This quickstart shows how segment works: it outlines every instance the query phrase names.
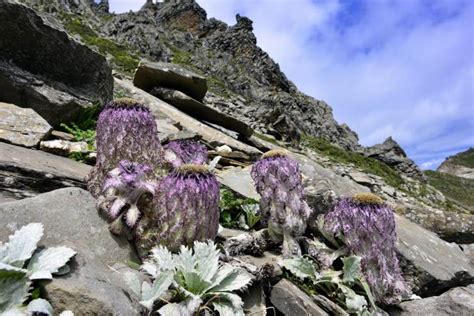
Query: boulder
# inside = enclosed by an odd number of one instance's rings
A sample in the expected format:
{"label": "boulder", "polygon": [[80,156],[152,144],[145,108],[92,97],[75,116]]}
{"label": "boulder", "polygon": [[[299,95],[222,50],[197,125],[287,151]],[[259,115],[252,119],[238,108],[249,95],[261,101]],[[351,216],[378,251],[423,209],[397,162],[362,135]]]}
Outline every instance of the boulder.
{"label": "boulder", "polygon": [[160,87],[158,88],[153,88],[150,93],[155,96],[172,105],[184,112],[200,120],[216,124],[229,130],[234,131],[246,137],[250,137],[252,135],[253,131],[247,124],[214,108],[208,106],[203,103],[196,100],[179,91],[167,88]]}
{"label": "boulder", "polygon": [[104,103],[112,98],[113,86],[112,70],[103,56],[71,38],[65,32],[41,17],[33,10],[19,3],[7,0],[0,2],[0,19],[2,23],[2,35],[0,39],[0,101],[12,103],[22,107],[32,108],[52,125],[56,126],[63,122],[71,120],[77,116],[81,111],[96,102]]}
{"label": "boulder", "polygon": [[190,71],[178,65],[169,63],[141,61],[134,75],[133,84],[137,87],[148,92],[149,92],[156,87],[164,87],[180,91],[198,101],[202,101],[207,91],[207,82],[205,78]]}
{"label": "boulder", "polygon": [[422,172],[413,160],[409,159],[405,152],[402,148],[395,140],[390,137],[388,137],[382,144],[378,144],[371,147],[367,147],[364,151],[364,155],[379,160],[392,167],[409,177],[411,177],[420,180],[426,180]]}
{"label": "boulder", "polygon": [[128,262],[137,260],[127,241],[113,236],[109,233],[107,224],[98,214],[95,207],[95,201],[87,191],[77,188],[65,188],[19,201],[0,204],[0,240],[4,241],[17,229],[29,223],[38,222],[44,224],[44,234],[39,246],[66,246],[78,252],[70,264],[71,271],[63,276],[56,276],[53,281],[42,284],[45,295],[56,311],[70,310],[76,315],[138,315],[140,309],[136,301],[132,299],[133,295],[124,283],[120,271],[124,269],[123,264]]}
{"label": "boulder", "polygon": [[474,289],[469,287],[459,287],[450,290],[442,295],[428,298],[404,302],[403,302],[398,305],[399,309],[390,311],[391,315],[409,316],[424,315],[468,316],[473,315],[474,309]]}
{"label": "boulder", "polygon": [[89,172],[91,168],[90,166],[62,157],[36,150],[29,149],[4,143],[0,143],[0,189],[2,198],[9,198],[20,199],[37,195],[37,194],[71,186],[84,187],[84,178]]}
{"label": "boulder", "polygon": [[28,147],[36,147],[42,139],[48,136],[52,129],[46,120],[45,120],[32,109],[22,108],[12,104],[0,102],[0,141],[2,141],[17,145]]}
{"label": "boulder", "polygon": [[283,315],[294,316],[324,316],[329,315],[308,296],[308,295],[287,279],[282,279],[272,288],[271,295],[271,302]]}
{"label": "boulder", "polygon": [[400,259],[403,272],[405,278],[412,288],[414,293],[421,296],[428,296],[437,295],[452,287],[468,285],[474,281],[474,268],[469,258],[456,243],[449,243],[441,239],[435,234],[429,231],[401,216],[395,214],[398,241],[396,246]]}

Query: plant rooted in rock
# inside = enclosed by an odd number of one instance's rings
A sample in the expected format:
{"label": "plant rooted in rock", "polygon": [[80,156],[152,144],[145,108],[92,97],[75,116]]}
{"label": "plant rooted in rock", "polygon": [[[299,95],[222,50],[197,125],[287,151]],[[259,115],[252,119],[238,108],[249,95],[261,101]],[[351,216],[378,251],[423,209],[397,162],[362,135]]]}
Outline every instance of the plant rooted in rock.
{"label": "plant rooted in rock", "polygon": [[29,292],[32,281],[39,280],[52,280],[52,274],[59,272],[76,253],[72,249],[65,247],[55,247],[47,248],[37,251],[37,245],[43,234],[43,226],[39,223],[32,223],[23,227],[10,236],[8,242],[4,244],[0,243],[0,315],[34,315],[35,313],[47,315],[53,315],[52,307],[46,300],[38,298],[32,300],[26,307],[22,305],[30,296]]}
{"label": "plant rooted in rock", "polygon": [[105,198],[99,201],[99,208],[103,209],[112,220],[121,220],[123,214],[127,227],[134,228],[142,213],[139,209],[138,203],[144,194],[154,195],[158,185],[155,181],[148,180],[153,173],[151,168],[144,164],[133,163],[127,160],[121,160],[117,168],[110,171],[103,187]]}
{"label": "plant rooted in rock", "polygon": [[177,141],[172,141],[164,146],[163,158],[165,162],[169,163],[174,169],[178,167],[185,164],[197,164],[202,165],[207,162],[208,154],[207,148],[197,142],[190,140],[175,140]]}
{"label": "plant rooted in rock", "polygon": [[351,253],[361,257],[362,272],[370,285],[378,302],[385,304],[391,304],[400,300],[402,295],[407,294],[408,290],[401,273],[395,249],[396,235],[393,210],[379,198],[371,194],[361,194],[350,198],[344,198],[337,202],[329,213],[325,215],[323,229],[332,234],[343,242]]}
{"label": "plant rooted in rock", "polygon": [[185,164],[175,169],[160,181],[153,203],[154,210],[150,218],[146,217],[139,224],[137,232],[137,242],[138,248],[144,251],[157,244],[163,245],[176,252],[182,245],[192,246],[193,241],[214,240],[217,234],[219,222],[219,185],[215,176],[204,165]]}
{"label": "plant rooted in rock", "polygon": [[295,160],[289,157],[285,151],[277,150],[273,150],[264,154],[260,160],[254,164],[251,174],[256,186],[257,192],[261,195],[260,208],[262,215],[268,222],[268,226],[271,233],[276,236],[283,236],[283,255],[286,257],[302,254],[300,248],[295,238],[303,234],[306,227],[306,222],[311,212],[307,204],[303,199],[303,191],[302,178],[298,164]]}
{"label": "plant rooted in rock", "polygon": [[[125,280],[136,295],[140,297],[140,303],[152,313],[155,304],[162,306],[158,311],[161,315],[199,315],[206,310],[212,309],[222,316],[243,315],[243,303],[241,297],[231,292],[246,288],[253,277],[245,271],[224,263],[219,266],[219,252],[212,242],[195,242],[192,250],[182,245],[179,254],[173,254],[162,246],[155,247],[151,252],[151,256],[142,264],[142,269],[154,279],[152,284],[145,281],[141,284],[136,274],[129,272],[125,274]],[[163,305],[164,301],[159,300],[164,296],[172,298]],[[166,296],[170,291],[174,294]]]}
{"label": "plant rooted in rock", "polygon": [[122,98],[113,101],[107,104],[100,114],[97,123],[96,137],[97,149],[97,159],[96,164],[88,178],[88,188],[92,195],[97,198],[101,194],[105,179],[108,173],[118,165],[121,160],[127,160],[148,165],[153,169],[158,167],[161,163],[161,144],[158,137],[157,129],[155,120],[149,109],[144,105],[132,99]]}

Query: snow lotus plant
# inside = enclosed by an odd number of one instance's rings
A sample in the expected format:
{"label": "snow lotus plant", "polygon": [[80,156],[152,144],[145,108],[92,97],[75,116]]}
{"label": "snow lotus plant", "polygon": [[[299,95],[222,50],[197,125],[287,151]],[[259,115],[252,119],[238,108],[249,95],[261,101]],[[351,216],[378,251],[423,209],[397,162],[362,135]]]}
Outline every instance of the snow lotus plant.
{"label": "snow lotus plant", "polygon": [[43,234],[43,226],[39,223],[32,223],[23,227],[10,236],[8,242],[4,244],[0,243],[0,315],[21,315],[37,313],[41,313],[47,315],[52,315],[52,307],[46,300],[38,298],[33,300],[26,307],[22,304],[27,300],[30,295],[29,291],[33,280],[51,280],[54,273],[64,272],[66,263],[76,254],[72,249],[65,247],[50,247],[36,252],[37,245]]}
{"label": "snow lotus plant", "polygon": [[[369,286],[365,280],[361,272],[361,258],[356,256],[342,258],[343,266],[342,271],[337,271],[329,268],[323,270],[317,269],[316,264],[309,258],[300,256],[283,260],[281,265],[302,282],[309,281],[309,283],[305,283],[307,287],[315,289],[320,293],[325,294],[350,313],[355,313],[359,315],[369,314],[369,307],[373,310],[377,309]],[[362,293],[357,293],[354,289],[356,286]],[[332,258],[337,258],[337,255]]]}
{"label": "snow lotus plant", "polygon": [[125,280],[135,294],[141,298],[140,303],[151,312],[156,301],[160,300],[170,290],[176,295],[157,311],[162,315],[192,315],[212,308],[222,316],[244,315],[243,310],[243,302],[240,297],[232,292],[247,287],[251,280],[251,275],[245,271],[231,266],[225,263],[219,264],[219,252],[214,244],[210,242],[195,242],[192,250],[184,246],[181,247],[179,254],[173,254],[162,246],[155,247],[152,251],[150,257],[144,263],[141,268],[153,278],[152,284],[145,281],[141,284],[136,274],[129,272],[124,275]]}
{"label": "snow lotus plant", "polygon": [[185,164],[195,164],[202,165],[207,162],[208,154],[207,148],[197,142],[190,140],[185,139],[181,140],[172,141],[163,147],[163,160],[174,168],[178,167]]}

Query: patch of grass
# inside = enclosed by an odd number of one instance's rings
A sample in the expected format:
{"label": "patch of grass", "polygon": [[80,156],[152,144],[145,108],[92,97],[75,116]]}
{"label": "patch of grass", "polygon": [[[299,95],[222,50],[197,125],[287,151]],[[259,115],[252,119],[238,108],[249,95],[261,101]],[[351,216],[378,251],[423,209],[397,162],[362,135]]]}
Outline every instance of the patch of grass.
{"label": "patch of grass", "polygon": [[112,57],[112,62],[121,70],[127,73],[133,73],[139,62],[139,58],[135,55],[131,53],[127,47],[118,44],[108,39],[103,38],[99,36],[88,26],[84,24],[80,18],[65,14],[62,14],[61,17],[64,23],[64,26],[69,33],[79,35],[87,46],[96,46],[101,54],[105,55],[110,54]]}
{"label": "patch of grass", "polygon": [[262,134],[255,131],[254,131],[253,135],[254,135],[258,138],[262,140],[273,144],[278,146],[280,145],[276,140],[272,138]]}
{"label": "patch of grass", "polygon": [[[471,211],[471,213],[474,213],[474,179],[467,179],[444,173],[435,171],[428,170],[423,172],[428,179],[428,183],[443,193],[447,199],[448,199],[463,206]],[[446,205],[448,209],[452,209],[451,202],[447,201]]]}
{"label": "patch of grass", "polygon": [[474,168],[474,148],[473,148],[468,149],[468,150],[448,158],[451,163],[457,165],[466,166],[464,167]]}
{"label": "patch of grass", "polygon": [[397,188],[399,188],[404,182],[403,178],[391,167],[373,158],[367,157],[361,154],[344,150],[336,146],[321,138],[317,138],[306,135],[302,135],[302,145],[307,147],[327,157],[332,161],[345,164],[351,164],[365,172],[382,177],[388,185]]}
{"label": "patch of grass", "polygon": [[170,49],[172,50],[173,56],[172,63],[183,65],[191,65],[192,59],[192,53],[181,50],[175,47],[171,47]]}

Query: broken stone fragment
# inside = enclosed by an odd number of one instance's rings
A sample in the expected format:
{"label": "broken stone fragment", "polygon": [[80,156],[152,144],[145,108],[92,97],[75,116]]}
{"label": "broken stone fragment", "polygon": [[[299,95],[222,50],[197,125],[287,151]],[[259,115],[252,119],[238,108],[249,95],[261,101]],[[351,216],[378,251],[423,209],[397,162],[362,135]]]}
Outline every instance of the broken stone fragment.
{"label": "broken stone fragment", "polygon": [[73,142],[65,140],[50,140],[48,141],[44,141],[40,142],[40,149],[47,152],[63,156],[67,156],[73,153],[87,153],[89,152],[88,148],[88,144],[85,142]]}

